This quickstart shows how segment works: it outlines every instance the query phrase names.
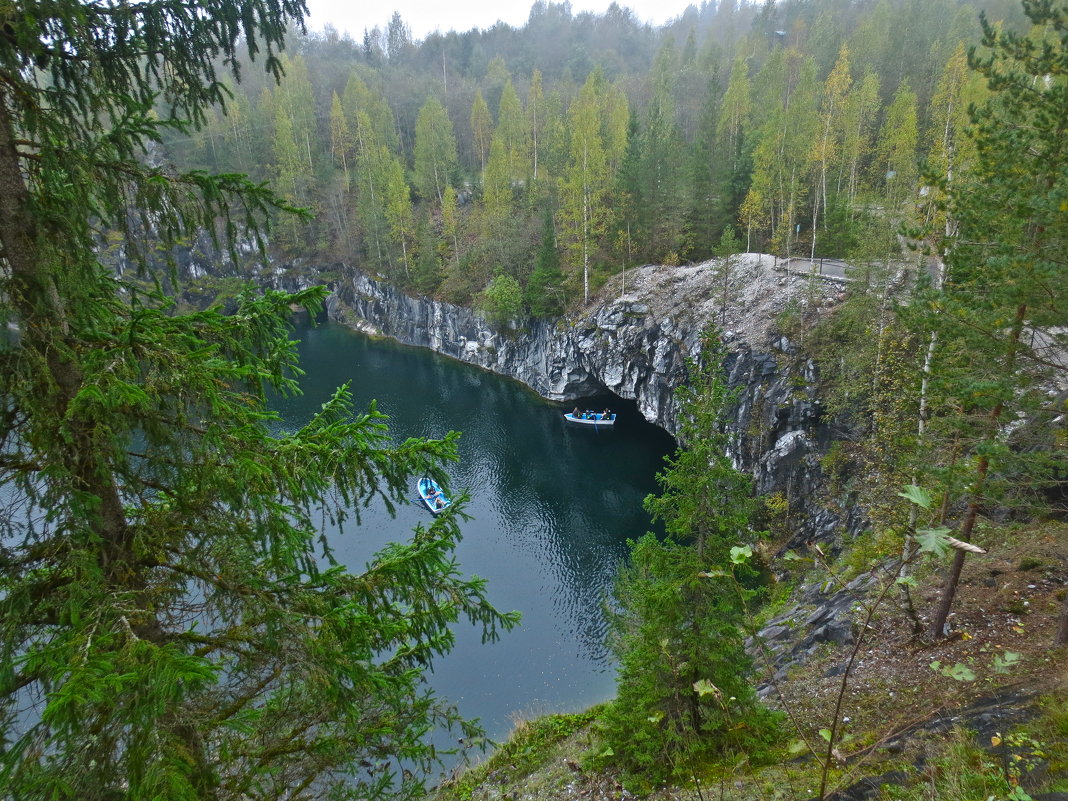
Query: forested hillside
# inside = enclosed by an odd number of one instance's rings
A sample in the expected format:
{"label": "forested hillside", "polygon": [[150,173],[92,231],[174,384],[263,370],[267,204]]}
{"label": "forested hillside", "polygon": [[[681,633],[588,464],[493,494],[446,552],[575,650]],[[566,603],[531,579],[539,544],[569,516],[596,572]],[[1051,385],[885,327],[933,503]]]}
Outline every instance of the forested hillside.
{"label": "forested hillside", "polygon": [[[1063,0],[992,0],[967,6],[946,0],[828,0],[706,4],[655,30],[614,5],[603,17],[537,2],[526,26],[430,36],[414,43],[400,18],[359,40],[300,33],[303,0],[26,1],[0,4],[0,311],[7,329],[0,354],[0,799],[228,799],[417,798],[442,757],[426,733],[442,726],[477,744],[482,731],[426,687],[424,674],[455,645],[455,625],[470,622],[487,641],[517,625],[455,561],[465,499],[352,572],[335,562],[322,521],[359,523],[362,506],[404,504],[418,475],[446,481],[458,435],[395,442],[375,404],[358,414],[344,385],[298,430],[281,429],[266,399],[299,391],[292,310],[320,311],[330,292],[320,284],[290,294],[248,287],[230,303],[189,311],[167,293],[175,276],[155,259],[214,232],[218,250],[231,256],[266,235],[277,259],[363,268],[417,292],[480,306],[492,323],[573,309],[619,271],[643,262],[699,261],[723,321],[738,250],[847,258],[852,264],[833,315],[804,298],[780,310],[756,385],[776,372],[833,434],[807,463],[816,506],[857,509],[858,530],[834,531],[826,543],[798,542],[795,499],[773,492],[760,498],[730,458],[733,391],[724,378],[731,338],[710,327],[698,335],[678,395],[680,444],[644,505],[664,535],[639,538],[618,580],[607,627],[620,678],[617,700],[576,717],[537,724],[535,736],[552,743],[583,727],[585,759],[562,763],[566,786],[605,780],[604,799],[678,783],[727,791],[752,768],[803,763],[801,784],[759,774],[752,798],[832,798],[874,758],[891,764],[906,747],[890,747],[932,712],[1017,682],[1050,695],[1041,727],[991,730],[979,749],[922,754],[895,778],[913,799],[1029,798],[1027,789],[1068,788],[1063,668],[1068,622],[1064,549],[1068,439],[1068,9]],[[789,683],[801,660],[750,667],[787,629],[828,631],[831,610],[848,654],[821,640],[804,654],[827,671]],[[539,750],[537,740],[503,749],[490,792]],[[475,797],[463,778],[451,787],[462,801]]]}
{"label": "forested hillside", "polygon": [[375,28],[357,41],[331,31],[303,36],[291,31],[281,84],[249,70],[226,107],[209,110],[204,129],[168,140],[169,154],[181,165],[242,172],[271,182],[284,197],[315,212],[310,223],[281,218],[272,240],[278,254],[353,264],[419,292],[462,303],[477,299],[493,312],[553,314],[626,265],[702,260],[722,252],[743,250],[870,260],[899,249],[894,237],[901,223],[929,219],[935,193],[920,186],[921,162],[943,177],[967,165],[971,148],[962,138],[968,104],[982,100],[986,86],[966,69],[966,47],[979,37],[979,12],[1010,29],[1027,30],[1019,4],[1005,0],[837,0],[748,4],[731,1],[692,6],[672,24],[654,30],[614,4],[605,15],[573,14],[568,4],[534,3],[526,26],[436,34],[416,43],[397,14],[384,32]]}

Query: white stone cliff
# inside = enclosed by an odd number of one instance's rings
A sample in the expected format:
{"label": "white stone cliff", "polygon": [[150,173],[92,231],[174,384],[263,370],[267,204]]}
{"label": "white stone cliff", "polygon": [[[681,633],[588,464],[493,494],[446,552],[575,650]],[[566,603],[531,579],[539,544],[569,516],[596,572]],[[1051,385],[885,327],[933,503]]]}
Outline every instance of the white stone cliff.
{"label": "white stone cliff", "polygon": [[807,267],[788,271],[772,255],[742,254],[733,257],[725,276],[721,261],[673,267],[648,265],[627,271],[625,289],[617,276],[580,313],[554,320],[522,320],[502,332],[471,309],[408,294],[356,271],[343,281],[327,303],[330,316],[356,329],[437,352],[519,380],[547,399],[566,402],[607,391],[636,402],[642,416],[673,434],[678,430],[674,391],[685,378],[685,360],[699,351],[701,334],[710,323],[721,329],[728,352],[726,363],[731,385],[739,390],[738,404],[732,411],[731,456],[736,465],[752,475],[757,493],[782,492],[804,537],[828,537],[843,524],[852,529],[859,519],[843,520],[814,503],[820,481],[818,458],[831,437],[814,394],[814,367],[796,358],[794,346],[778,332],[780,316],[789,311],[810,315],[828,313],[844,292],[842,279],[817,276]]}

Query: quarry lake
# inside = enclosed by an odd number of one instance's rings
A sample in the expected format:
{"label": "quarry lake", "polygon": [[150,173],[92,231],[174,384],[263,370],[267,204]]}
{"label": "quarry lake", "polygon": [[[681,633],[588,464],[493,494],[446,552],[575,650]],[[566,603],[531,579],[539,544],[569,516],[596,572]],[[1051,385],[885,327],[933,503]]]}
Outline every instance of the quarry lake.
{"label": "quarry lake", "polygon": [[[521,625],[485,646],[473,626],[458,625],[455,651],[435,664],[429,683],[438,693],[454,702],[465,717],[478,718],[493,740],[506,738],[515,719],[551,712],[577,711],[612,696],[615,670],[606,649],[603,605],[629,538],[639,537],[652,527],[642,507],[643,497],[658,490],[654,477],[675,440],[640,417],[634,405],[607,396],[589,400],[590,408],[609,406],[620,415],[614,431],[569,427],[562,418],[563,406],[545,401],[518,383],[423,350],[365,337],[335,323],[299,328],[303,395],[274,402],[288,427],[304,424],[339,384],[350,381],[358,412],[376,398],[379,410],[388,415],[390,432],[397,442],[411,436],[440,437],[450,430],[461,431],[458,462],[447,467],[453,492],[470,492],[469,515],[457,554],[463,573],[488,579],[488,595],[497,608],[522,612]],[[430,522],[430,512],[418,502],[414,482],[409,499],[392,518],[380,504],[362,512],[361,525],[347,524],[344,531],[328,534],[337,558],[357,572],[385,542],[407,539],[415,525]]]}

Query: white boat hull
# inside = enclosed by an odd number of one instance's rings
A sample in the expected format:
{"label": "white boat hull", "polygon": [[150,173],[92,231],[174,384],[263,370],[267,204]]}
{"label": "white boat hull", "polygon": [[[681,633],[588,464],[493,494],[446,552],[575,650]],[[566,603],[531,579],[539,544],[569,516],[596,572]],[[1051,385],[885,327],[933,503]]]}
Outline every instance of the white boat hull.
{"label": "white boat hull", "polygon": [[572,413],[565,413],[564,417],[566,421],[574,424],[601,427],[614,425],[617,415],[613,413],[607,416],[595,413],[582,413],[577,417]]}

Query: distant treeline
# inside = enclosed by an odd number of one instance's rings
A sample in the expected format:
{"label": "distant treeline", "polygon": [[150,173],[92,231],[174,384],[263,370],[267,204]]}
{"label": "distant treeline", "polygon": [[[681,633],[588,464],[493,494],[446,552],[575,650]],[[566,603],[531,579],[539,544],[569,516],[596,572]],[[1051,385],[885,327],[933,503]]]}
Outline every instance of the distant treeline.
{"label": "distant treeline", "polygon": [[902,222],[932,214],[934,190],[921,179],[921,163],[938,175],[967,167],[966,111],[986,90],[967,70],[967,48],[978,39],[980,11],[1010,28],[1025,28],[1019,5],[1008,0],[796,0],[758,5],[726,0],[689,7],[676,21],[656,29],[614,4],[604,15],[573,14],[568,3],[536,2],[521,30],[500,23],[487,31],[436,33],[416,43],[400,15],[356,41],[335,31],[291,36],[283,81],[276,85],[251,68],[224,111],[216,109],[203,129],[167,142],[169,156],[181,166],[248,173],[315,214],[310,223],[282,216],[271,239],[277,254],[351,263],[415,290],[457,302],[479,302],[494,312],[556,313],[626,265],[697,260],[738,249],[868,260],[887,255]]}

